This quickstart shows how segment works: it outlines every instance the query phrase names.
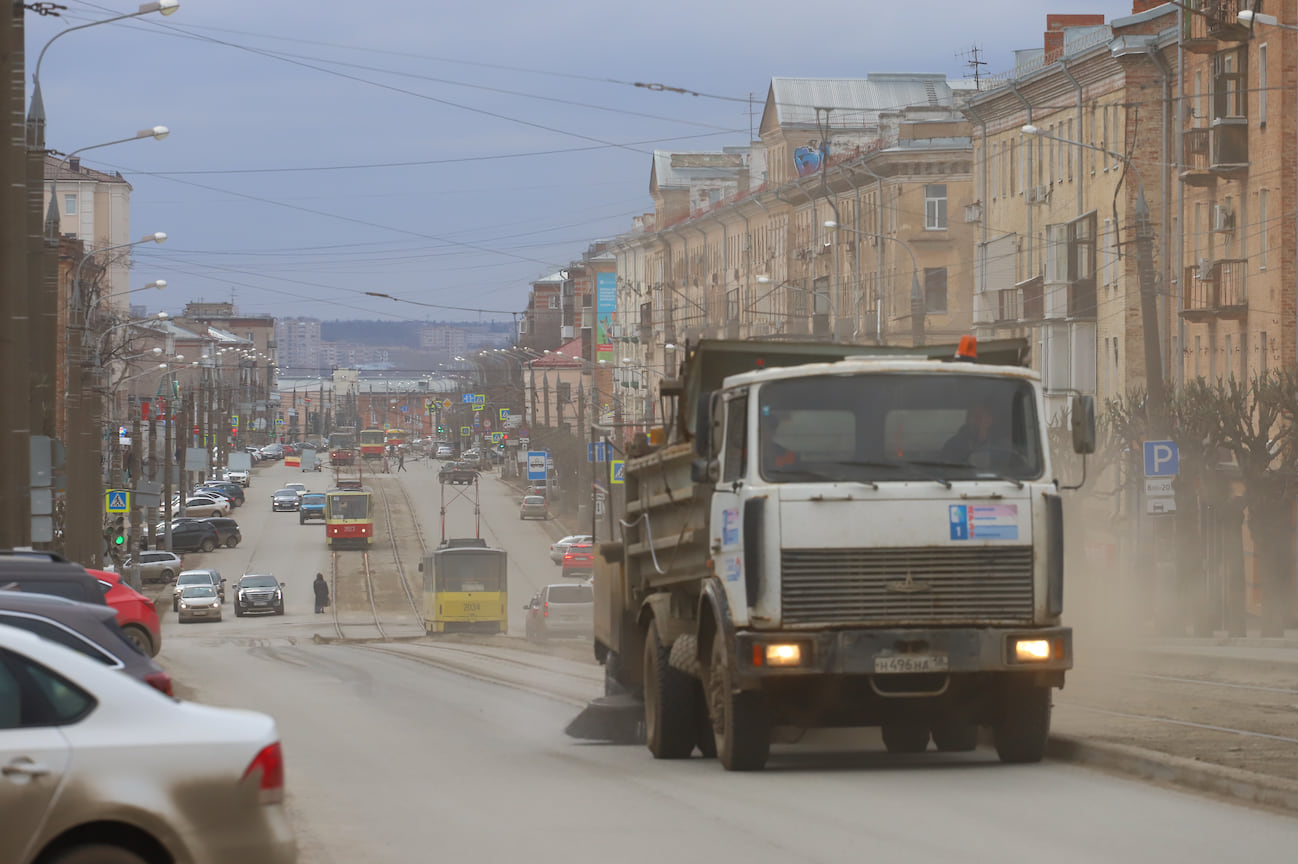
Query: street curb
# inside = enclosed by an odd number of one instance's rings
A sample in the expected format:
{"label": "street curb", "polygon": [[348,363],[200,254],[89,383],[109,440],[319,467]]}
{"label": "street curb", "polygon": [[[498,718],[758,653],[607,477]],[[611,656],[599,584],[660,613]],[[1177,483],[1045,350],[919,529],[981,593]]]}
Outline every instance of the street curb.
{"label": "street curb", "polygon": [[1207,763],[1128,745],[1092,742],[1068,736],[1051,735],[1045,753],[1050,759],[1106,769],[1142,779],[1157,781],[1184,788],[1298,814],[1298,782]]}

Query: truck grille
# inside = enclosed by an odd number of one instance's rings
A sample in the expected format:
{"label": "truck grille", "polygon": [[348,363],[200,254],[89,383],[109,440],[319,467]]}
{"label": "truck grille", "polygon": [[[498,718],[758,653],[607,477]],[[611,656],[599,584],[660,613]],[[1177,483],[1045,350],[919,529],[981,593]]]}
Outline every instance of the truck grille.
{"label": "truck grille", "polygon": [[970,548],[787,549],[782,553],[782,618],[785,624],[903,622],[945,623],[950,622],[1031,622],[1033,615],[1033,550],[1029,545]]}

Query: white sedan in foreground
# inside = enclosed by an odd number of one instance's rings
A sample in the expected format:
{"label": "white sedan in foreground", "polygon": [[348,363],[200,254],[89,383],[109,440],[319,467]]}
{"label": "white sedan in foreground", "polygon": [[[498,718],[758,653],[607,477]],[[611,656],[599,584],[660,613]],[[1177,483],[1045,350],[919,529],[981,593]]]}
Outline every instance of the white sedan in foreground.
{"label": "white sedan in foreground", "polygon": [[284,763],[275,723],[267,715],[180,702],[69,649],[25,631],[0,625],[0,814],[4,814],[0,840],[0,862],[7,864],[94,862],[141,864],[155,860],[251,864],[287,864],[296,860],[295,843],[283,805]]}

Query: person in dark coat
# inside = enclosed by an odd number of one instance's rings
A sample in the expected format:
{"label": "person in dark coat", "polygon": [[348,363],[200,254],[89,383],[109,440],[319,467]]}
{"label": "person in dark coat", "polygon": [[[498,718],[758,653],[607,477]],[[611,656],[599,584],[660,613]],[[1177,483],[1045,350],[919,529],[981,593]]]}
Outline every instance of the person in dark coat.
{"label": "person in dark coat", "polygon": [[315,612],[318,614],[323,613],[325,608],[329,605],[329,588],[322,573],[317,573],[313,585],[315,600]]}

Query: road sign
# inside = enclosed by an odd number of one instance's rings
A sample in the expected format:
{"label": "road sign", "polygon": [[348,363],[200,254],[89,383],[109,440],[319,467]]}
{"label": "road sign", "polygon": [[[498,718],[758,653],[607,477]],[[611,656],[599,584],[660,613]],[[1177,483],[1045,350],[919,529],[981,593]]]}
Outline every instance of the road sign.
{"label": "road sign", "polygon": [[107,490],[105,498],[105,512],[112,514],[121,514],[128,513],[130,509],[130,490]]}
{"label": "road sign", "polygon": [[485,394],[474,394],[472,397],[472,404],[479,406],[485,405]]}
{"label": "road sign", "polygon": [[510,410],[507,408],[500,408],[499,411],[499,419],[503,421],[508,419],[510,415]]}
{"label": "road sign", "polygon": [[492,419],[487,419],[483,424],[485,429],[489,431],[492,429]]}
{"label": "road sign", "polygon": [[[275,426],[282,426],[285,422],[283,418],[275,418]],[[195,427],[194,434],[198,434],[198,427]]]}
{"label": "road sign", "polygon": [[610,484],[624,484],[625,460],[615,460],[610,460]]}
{"label": "road sign", "polygon": [[403,413],[409,413],[409,406],[407,405],[403,405],[401,406],[400,407],[400,412]]}
{"label": "road sign", "polygon": [[1146,477],[1159,477],[1176,476],[1179,472],[1179,456],[1176,444],[1172,440],[1144,442],[1144,472]]}
{"label": "road sign", "polygon": [[1150,515],[1160,515],[1172,513],[1176,511],[1175,499],[1171,497],[1152,497],[1146,499],[1146,512]]}
{"label": "road sign", "polygon": [[525,447],[529,445],[529,439],[525,437],[521,437],[518,442],[520,446]]}
{"label": "road sign", "polygon": [[444,399],[441,405],[443,409],[450,409],[452,405],[451,399]]}
{"label": "road sign", "polygon": [[518,428],[518,434],[520,438],[525,440],[530,437],[529,432],[526,428]]}
{"label": "road sign", "polygon": [[1157,478],[1149,478],[1145,480],[1145,492],[1147,497],[1169,497],[1174,495],[1173,484],[1172,478],[1168,477],[1161,477]]}
{"label": "road sign", "polygon": [[554,460],[553,456],[549,451],[545,451],[546,455],[546,462],[547,470],[553,471],[554,467]]}
{"label": "road sign", "polygon": [[588,445],[588,462],[592,462],[601,463],[609,461],[612,455],[612,445],[604,442],[590,442]]}
{"label": "road sign", "polygon": [[494,444],[498,444],[501,442],[503,433],[497,432],[491,433],[491,442]]}
{"label": "road sign", "polygon": [[473,404],[473,394],[466,393],[461,395],[461,402],[464,404]]}
{"label": "road sign", "polygon": [[546,480],[547,460],[547,454],[543,451],[529,451],[527,454],[527,462],[528,480]]}
{"label": "road sign", "polygon": [[239,424],[239,415],[232,415],[230,419],[231,421],[231,425],[236,426]]}
{"label": "road sign", "polygon": [[474,412],[478,412],[482,411],[485,407],[485,405],[481,403],[474,403],[471,407]]}

